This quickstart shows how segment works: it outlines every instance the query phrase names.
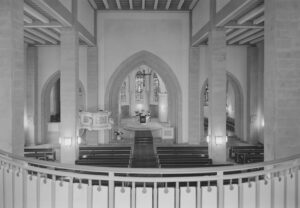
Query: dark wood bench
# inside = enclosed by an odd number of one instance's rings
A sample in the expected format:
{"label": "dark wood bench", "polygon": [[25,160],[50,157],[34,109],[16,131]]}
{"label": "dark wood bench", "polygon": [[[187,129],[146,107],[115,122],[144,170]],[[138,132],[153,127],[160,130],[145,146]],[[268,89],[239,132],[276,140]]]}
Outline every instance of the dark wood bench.
{"label": "dark wood bench", "polygon": [[81,146],[80,148],[79,146],[79,151],[84,150],[131,150],[131,147],[129,146]]}
{"label": "dark wood bench", "polygon": [[54,149],[52,148],[25,148],[24,151],[24,156],[26,157],[38,159],[43,160],[51,161],[55,161],[56,159],[56,153]]}
{"label": "dark wood bench", "polygon": [[264,147],[262,146],[233,146],[229,148],[229,154],[230,158],[233,158],[234,160],[235,156],[236,151],[243,150],[251,151],[252,150],[264,150]]}

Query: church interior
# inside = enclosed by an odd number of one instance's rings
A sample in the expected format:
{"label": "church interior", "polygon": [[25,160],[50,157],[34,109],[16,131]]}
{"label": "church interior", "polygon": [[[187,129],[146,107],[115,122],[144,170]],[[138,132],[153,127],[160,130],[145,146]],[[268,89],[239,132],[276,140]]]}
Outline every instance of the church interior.
{"label": "church interior", "polygon": [[0,208],[103,208],[296,208],[300,205],[300,0],[0,0],[0,114]]}

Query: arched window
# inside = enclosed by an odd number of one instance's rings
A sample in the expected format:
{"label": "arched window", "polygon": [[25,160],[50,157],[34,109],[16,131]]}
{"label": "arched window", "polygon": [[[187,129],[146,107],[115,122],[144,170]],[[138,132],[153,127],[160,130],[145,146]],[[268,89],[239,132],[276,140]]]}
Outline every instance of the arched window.
{"label": "arched window", "polygon": [[126,103],[126,81],[124,81],[121,87],[120,96],[121,103]]}
{"label": "arched window", "polygon": [[208,101],[209,97],[209,93],[208,84],[206,84],[205,89],[204,95],[205,97],[205,106],[208,106],[208,103],[209,99]]}
{"label": "arched window", "polygon": [[135,93],[136,101],[139,101],[143,100],[143,93],[145,85],[145,79],[143,73],[140,71],[139,70],[136,74],[135,81]]}
{"label": "arched window", "polygon": [[157,103],[159,98],[159,95],[158,95],[160,91],[160,86],[159,79],[156,73],[153,73],[153,101]]}

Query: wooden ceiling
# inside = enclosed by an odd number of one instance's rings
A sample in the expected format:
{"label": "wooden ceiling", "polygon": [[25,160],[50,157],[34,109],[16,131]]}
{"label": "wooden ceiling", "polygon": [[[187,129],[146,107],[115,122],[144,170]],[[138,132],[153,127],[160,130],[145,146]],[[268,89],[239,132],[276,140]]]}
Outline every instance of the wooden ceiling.
{"label": "wooden ceiling", "polygon": [[157,11],[187,11],[192,10],[198,1],[199,0],[89,0],[91,4],[94,4],[97,8],[99,10],[136,10]]}

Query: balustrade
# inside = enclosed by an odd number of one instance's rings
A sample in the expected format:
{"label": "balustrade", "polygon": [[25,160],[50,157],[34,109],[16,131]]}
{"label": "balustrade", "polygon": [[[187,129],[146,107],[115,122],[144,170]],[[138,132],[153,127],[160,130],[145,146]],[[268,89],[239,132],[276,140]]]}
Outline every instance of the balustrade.
{"label": "balustrade", "polygon": [[98,207],[111,208],[212,208],[258,207],[262,208],[285,207],[294,208],[299,207],[299,201],[300,195],[299,191],[300,185],[299,177],[300,155],[296,155],[289,158],[255,164],[231,166],[202,168],[167,169],[111,168],[83,166],[70,165],[19,157],[0,150],[0,208],[22,207],[27,208],[58,208],[63,207],[94,208]]}

